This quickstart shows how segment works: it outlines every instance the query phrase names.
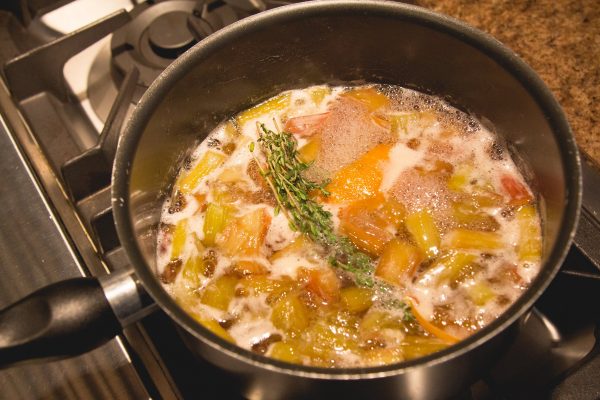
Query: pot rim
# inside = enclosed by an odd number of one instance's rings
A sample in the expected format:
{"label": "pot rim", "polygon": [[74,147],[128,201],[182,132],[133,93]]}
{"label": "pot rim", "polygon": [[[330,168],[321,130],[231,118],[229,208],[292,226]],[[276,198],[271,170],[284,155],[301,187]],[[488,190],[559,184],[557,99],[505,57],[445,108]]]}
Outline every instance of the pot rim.
{"label": "pot rim", "polygon": [[[577,147],[564,113],[550,91],[536,73],[513,52],[491,36],[450,17],[438,14],[420,7],[381,0],[328,0],[298,3],[281,7],[243,19],[209,36],[182,55],[163,71],[141,98],[120,140],[113,168],[112,205],[118,236],[138,276],[151,296],[174,321],[197,339],[217,350],[249,365],[291,375],[317,379],[371,379],[407,373],[411,370],[440,364],[459,357],[486,343],[505,330],[530,309],[557,273],[569,250],[579,216],[582,193],[582,183],[580,159]],[[382,366],[357,368],[334,368],[312,367],[287,363],[256,354],[235,345],[210,332],[179,307],[167,292],[163,289],[151,268],[146,263],[136,240],[130,215],[129,188],[130,168],[138,143],[151,116],[147,109],[154,110],[175,84],[195,66],[214,51],[245,34],[273,24],[280,24],[286,21],[320,15],[339,15],[343,13],[355,15],[362,13],[405,19],[448,34],[476,48],[491,58],[516,78],[536,101],[552,127],[559,145],[561,158],[566,174],[566,206],[555,244],[538,275],[527,290],[498,318],[479,332],[442,351],[412,360]]]}

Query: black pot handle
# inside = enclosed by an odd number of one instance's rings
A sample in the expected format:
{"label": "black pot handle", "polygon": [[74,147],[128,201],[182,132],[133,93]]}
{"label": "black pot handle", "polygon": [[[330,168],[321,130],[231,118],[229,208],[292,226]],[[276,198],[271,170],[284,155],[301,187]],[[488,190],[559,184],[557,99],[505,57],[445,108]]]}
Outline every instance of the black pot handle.
{"label": "black pot handle", "polygon": [[133,277],[129,274],[110,276],[101,283],[97,278],[78,278],[62,281],[45,287],[0,311],[0,368],[9,367],[29,361],[56,360],[84,353],[103,344],[121,332],[123,326],[140,318],[150,310],[147,298],[143,301]]}

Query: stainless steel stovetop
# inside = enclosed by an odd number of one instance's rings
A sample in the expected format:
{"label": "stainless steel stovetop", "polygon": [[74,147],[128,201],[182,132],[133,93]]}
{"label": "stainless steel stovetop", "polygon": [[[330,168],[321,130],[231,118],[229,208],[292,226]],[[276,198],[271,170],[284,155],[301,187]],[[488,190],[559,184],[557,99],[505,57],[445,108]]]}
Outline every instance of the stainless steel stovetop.
{"label": "stainless steel stovetop", "polygon": [[[96,2],[91,0],[63,1],[42,0],[21,8],[17,2],[0,7],[0,61],[4,66],[0,90],[0,199],[0,298],[0,308],[49,283],[75,276],[102,275],[129,267],[115,233],[110,206],[110,158],[124,119],[149,84],[176,56],[213,31],[253,13],[290,2],[251,0],[162,1],[142,2],[119,0]],[[513,347],[503,360],[460,397],[466,399],[600,399],[600,265],[600,169],[584,156],[584,211],[576,241],[560,273],[526,319]],[[73,359],[38,365],[28,365],[0,371],[0,399],[58,399],[239,398],[235,378],[189,355],[169,319],[159,310],[100,348]],[[171,40],[164,41],[164,29],[177,29]]]}

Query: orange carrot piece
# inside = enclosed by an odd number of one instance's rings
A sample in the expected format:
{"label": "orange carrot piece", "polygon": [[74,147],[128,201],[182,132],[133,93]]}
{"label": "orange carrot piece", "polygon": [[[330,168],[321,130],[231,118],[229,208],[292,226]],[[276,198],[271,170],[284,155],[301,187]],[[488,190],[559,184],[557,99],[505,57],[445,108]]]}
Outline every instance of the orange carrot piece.
{"label": "orange carrot piece", "polygon": [[382,144],[376,146],[354,162],[340,169],[334,176],[332,180],[326,188],[330,193],[328,200],[334,203],[339,203],[350,202],[369,198],[378,194],[383,177],[382,162],[388,159],[391,146],[386,144]]}
{"label": "orange carrot piece", "polygon": [[507,192],[511,199],[509,204],[514,206],[523,205],[530,203],[533,199],[533,197],[525,186],[519,182],[513,177],[509,175],[502,175],[501,182],[503,189]]}
{"label": "orange carrot piece", "polygon": [[419,313],[414,303],[415,302],[410,301],[409,304],[410,304],[412,313],[417,321],[423,328],[424,330],[445,342],[450,345],[458,342],[461,340],[446,332],[429,321]]}

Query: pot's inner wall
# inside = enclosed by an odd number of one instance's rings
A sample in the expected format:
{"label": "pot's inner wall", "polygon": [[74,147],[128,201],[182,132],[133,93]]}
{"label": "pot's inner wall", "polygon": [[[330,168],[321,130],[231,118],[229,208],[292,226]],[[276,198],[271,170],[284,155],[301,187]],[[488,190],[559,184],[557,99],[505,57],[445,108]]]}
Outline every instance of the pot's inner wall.
{"label": "pot's inner wall", "polygon": [[427,21],[417,21],[412,15],[366,13],[357,10],[340,13],[338,9],[334,15],[283,15],[227,35],[215,37],[203,49],[197,48],[180,63],[178,72],[181,77],[155,110],[145,109],[151,115],[132,164],[131,179],[132,216],[147,263],[154,268],[155,235],[152,231],[159,219],[161,204],[185,152],[227,116],[283,90],[316,84],[358,81],[392,83],[443,96],[453,104],[491,122],[499,134],[507,138],[531,167],[534,183],[545,201],[545,258],[555,243],[565,204],[566,191],[564,166],[557,141],[544,113],[518,79],[482,50],[464,42],[464,34],[454,33]]}

